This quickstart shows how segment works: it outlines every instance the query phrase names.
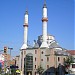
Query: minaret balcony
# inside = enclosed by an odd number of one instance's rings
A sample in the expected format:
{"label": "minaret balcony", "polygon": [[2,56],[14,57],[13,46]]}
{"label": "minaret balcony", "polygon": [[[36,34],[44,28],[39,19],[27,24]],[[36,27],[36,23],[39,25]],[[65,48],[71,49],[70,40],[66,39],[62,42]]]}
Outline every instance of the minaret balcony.
{"label": "minaret balcony", "polygon": [[22,26],[24,27],[28,27],[28,24],[26,23]]}
{"label": "minaret balcony", "polygon": [[47,22],[48,20],[48,18],[42,18],[42,22],[45,21]]}

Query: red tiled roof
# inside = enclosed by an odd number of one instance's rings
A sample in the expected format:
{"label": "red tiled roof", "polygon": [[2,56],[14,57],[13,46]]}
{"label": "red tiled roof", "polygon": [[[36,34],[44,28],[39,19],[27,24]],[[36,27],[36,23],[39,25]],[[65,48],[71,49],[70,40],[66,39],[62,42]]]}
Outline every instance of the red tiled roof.
{"label": "red tiled roof", "polygon": [[75,50],[67,50],[67,52],[71,54],[71,55],[75,55]]}

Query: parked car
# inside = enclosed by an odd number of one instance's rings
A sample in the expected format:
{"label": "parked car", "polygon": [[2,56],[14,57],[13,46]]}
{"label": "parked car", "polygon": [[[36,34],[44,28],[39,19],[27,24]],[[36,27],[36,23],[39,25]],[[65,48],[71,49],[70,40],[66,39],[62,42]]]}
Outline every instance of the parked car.
{"label": "parked car", "polygon": [[75,74],[75,63],[71,63],[70,68],[69,67],[70,74]]}

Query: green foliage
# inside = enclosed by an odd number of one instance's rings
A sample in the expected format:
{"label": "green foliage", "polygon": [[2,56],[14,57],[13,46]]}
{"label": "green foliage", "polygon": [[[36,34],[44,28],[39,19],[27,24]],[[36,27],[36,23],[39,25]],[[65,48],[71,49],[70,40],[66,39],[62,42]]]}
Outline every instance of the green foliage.
{"label": "green foliage", "polygon": [[72,59],[75,59],[71,56],[70,56],[65,60],[64,64],[67,65],[71,65],[69,64],[74,63],[74,60]]}
{"label": "green foliage", "polygon": [[16,69],[11,69],[11,73],[12,75],[16,75]]}
{"label": "green foliage", "polygon": [[37,70],[37,73],[39,73],[39,75],[43,73],[44,70],[40,65]]}

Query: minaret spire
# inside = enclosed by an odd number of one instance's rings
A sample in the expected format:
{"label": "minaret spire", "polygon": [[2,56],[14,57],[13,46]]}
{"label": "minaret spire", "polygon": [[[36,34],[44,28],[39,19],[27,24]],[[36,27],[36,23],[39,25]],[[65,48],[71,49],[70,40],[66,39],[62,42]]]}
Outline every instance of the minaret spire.
{"label": "minaret spire", "polygon": [[26,10],[25,14],[28,14],[28,9],[26,7]]}
{"label": "minaret spire", "polygon": [[28,10],[26,10],[25,14],[28,14]]}
{"label": "minaret spire", "polygon": [[43,13],[42,22],[43,26],[42,24],[43,30],[42,31],[43,41],[41,45],[41,49],[43,47],[47,47],[48,49],[47,38],[47,20],[48,22],[47,11],[46,0],[44,0]]}
{"label": "minaret spire", "polygon": [[21,48],[22,49],[26,49],[28,47],[27,44],[28,31],[28,10],[26,10],[24,17],[24,26],[23,24],[24,30],[24,42]]}
{"label": "minaret spire", "polygon": [[47,8],[46,4],[46,0],[44,0],[44,4],[43,8]]}

